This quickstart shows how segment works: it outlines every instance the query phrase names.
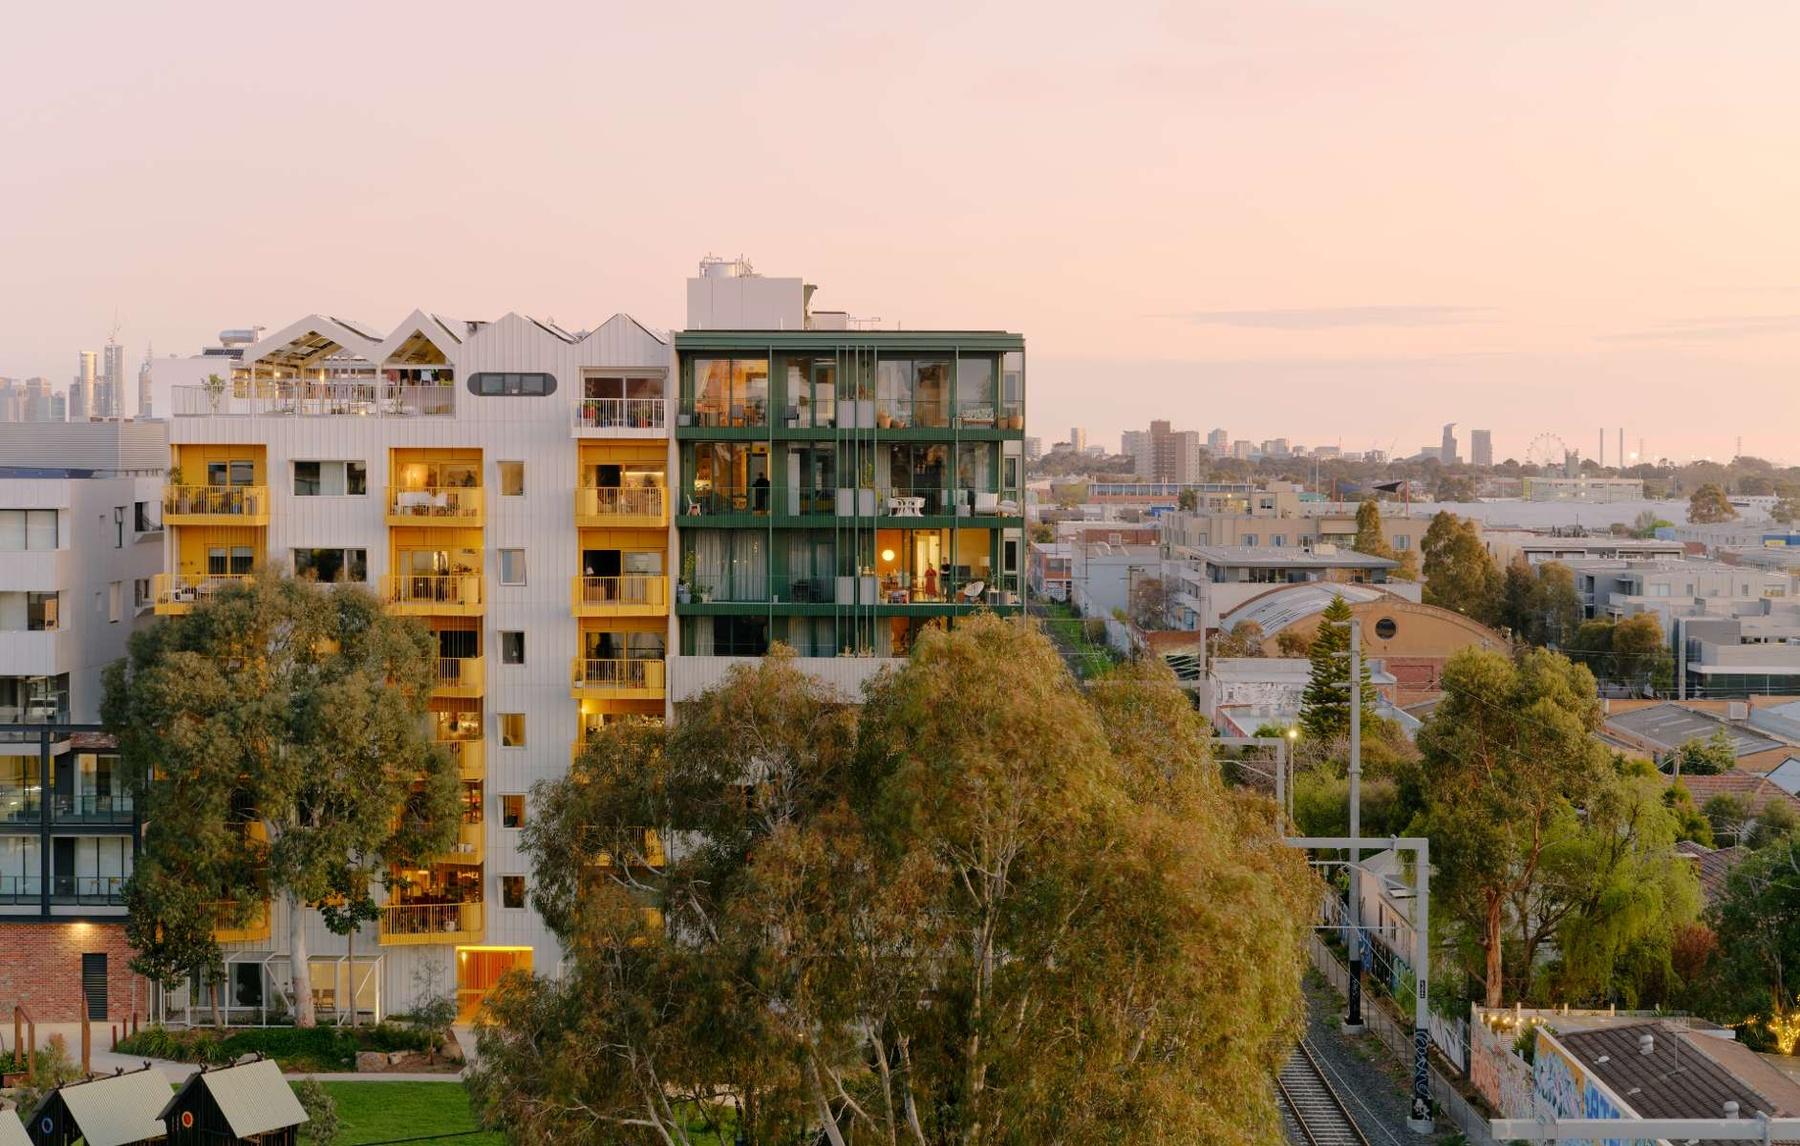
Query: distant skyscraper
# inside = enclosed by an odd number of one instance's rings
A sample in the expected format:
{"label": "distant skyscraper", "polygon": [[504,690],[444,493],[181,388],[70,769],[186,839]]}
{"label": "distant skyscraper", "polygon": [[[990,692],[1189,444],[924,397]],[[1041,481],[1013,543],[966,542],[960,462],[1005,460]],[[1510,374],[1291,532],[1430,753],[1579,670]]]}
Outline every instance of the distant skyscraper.
{"label": "distant skyscraper", "polygon": [[111,418],[123,417],[127,390],[125,362],[125,348],[110,337],[103,349],[100,374],[101,386],[97,392],[100,396],[94,403],[94,412],[99,416]]}
{"label": "distant skyscraper", "polygon": [[89,350],[80,351],[78,371],[71,383],[68,398],[68,415],[70,421],[87,421],[95,411],[97,376],[97,352]]}
{"label": "distant skyscraper", "polygon": [[1228,433],[1224,428],[1217,428],[1209,433],[1206,444],[1209,451],[1215,456],[1224,456],[1230,451],[1230,441]]}
{"label": "distant skyscraper", "polygon": [[50,416],[49,421],[56,422],[64,422],[68,420],[67,413],[67,397],[59,392],[52,392],[50,398]]}
{"label": "distant skyscraper", "polygon": [[1070,445],[1072,450],[1077,453],[1083,453],[1087,448],[1087,435],[1085,429],[1078,427],[1072,427],[1070,433]]}
{"label": "distant skyscraper", "polygon": [[1125,430],[1121,436],[1121,454],[1133,458],[1133,474],[1139,478],[1147,480],[1153,477],[1154,455],[1150,432],[1139,430]]}
{"label": "distant skyscraper", "polygon": [[1455,423],[1450,423],[1443,426],[1442,441],[1438,456],[1440,461],[1447,465],[1456,464],[1459,460],[1457,439],[1454,433]]}
{"label": "distant skyscraper", "polygon": [[62,419],[54,416],[54,399],[58,396],[53,393],[47,379],[35,377],[26,381],[24,388],[24,401],[23,420],[30,422],[48,422]]}
{"label": "distant skyscraper", "polygon": [[1470,432],[1470,452],[1472,465],[1485,467],[1493,465],[1493,455],[1490,430],[1476,429]]}
{"label": "distant skyscraper", "polygon": [[1042,442],[1040,437],[1034,436],[1027,436],[1023,442],[1024,459],[1028,462],[1034,462],[1042,456]]}
{"label": "distant skyscraper", "polygon": [[147,419],[153,416],[152,409],[152,354],[151,349],[147,343],[145,356],[138,373],[138,393],[136,418]]}
{"label": "distant skyscraper", "polygon": [[23,388],[9,378],[0,378],[0,422],[16,422],[23,421],[24,395]]}

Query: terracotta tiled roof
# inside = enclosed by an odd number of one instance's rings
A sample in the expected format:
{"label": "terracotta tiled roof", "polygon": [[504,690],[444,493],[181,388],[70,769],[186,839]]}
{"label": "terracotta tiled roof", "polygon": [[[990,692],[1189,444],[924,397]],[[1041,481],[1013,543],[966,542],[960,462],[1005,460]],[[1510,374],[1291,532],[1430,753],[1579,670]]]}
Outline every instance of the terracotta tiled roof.
{"label": "terracotta tiled roof", "polygon": [[1693,860],[1704,899],[1710,904],[1723,894],[1726,880],[1732,869],[1749,854],[1748,849],[1738,846],[1714,849],[1692,841],[1681,841],[1676,844],[1677,853]]}
{"label": "terracotta tiled roof", "polygon": [[1786,801],[1795,813],[1800,813],[1800,799],[1790,794],[1760,774],[1733,770],[1713,775],[1683,775],[1679,780],[1689,791],[1696,807],[1703,807],[1712,797],[1729,794],[1746,801],[1753,815],[1758,814],[1771,802]]}

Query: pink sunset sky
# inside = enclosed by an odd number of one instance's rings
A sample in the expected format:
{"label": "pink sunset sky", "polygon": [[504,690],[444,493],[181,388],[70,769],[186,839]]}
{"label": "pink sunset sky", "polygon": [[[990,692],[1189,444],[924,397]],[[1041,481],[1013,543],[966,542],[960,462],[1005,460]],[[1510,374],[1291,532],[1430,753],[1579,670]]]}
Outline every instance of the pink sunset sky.
{"label": "pink sunset sky", "polygon": [[823,4],[30,4],[9,12],[0,63],[0,375],[69,381],[79,349],[99,346],[117,316],[129,355],[192,353],[224,326],[279,325],[314,310],[389,326],[416,306],[467,318],[522,311],[583,327],[622,309],[662,328],[683,324],[683,279],[709,250],[820,284],[818,303],[915,327],[1009,327],[1029,338],[1031,431],[1054,441],[1078,423],[1102,444],[1161,415],[1188,429],[1413,452],[1447,421],[1493,429],[1498,456],[1517,456],[1543,430],[1590,454],[1601,425],[1660,456],[1755,454],[1800,461],[1799,6],[1780,2],[1046,4],[836,3]]}

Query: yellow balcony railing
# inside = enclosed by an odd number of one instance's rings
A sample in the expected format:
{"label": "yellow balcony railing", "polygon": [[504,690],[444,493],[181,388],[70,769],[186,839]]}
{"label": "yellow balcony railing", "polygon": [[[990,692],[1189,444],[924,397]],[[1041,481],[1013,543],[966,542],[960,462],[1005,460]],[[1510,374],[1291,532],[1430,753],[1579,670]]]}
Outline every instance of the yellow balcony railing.
{"label": "yellow balcony railing", "polygon": [[659,658],[599,659],[577,657],[572,661],[571,694],[573,698],[662,699],[666,693],[664,660]]}
{"label": "yellow balcony railing", "polygon": [[390,525],[403,526],[413,525],[478,526],[484,522],[484,490],[479,487],[388,487],[387,520]]}
{"label": "yellow balcony railing", "polygon": [[439,575],[390,574],[382,578],[382,599],[394,612],[407,615],[474,616],[483,614],[482,574],[477,573]]}
{"label": "yellow balcony railing", "polygon": [[269,523],[269,491],[265,485],[178,485],[166,487],[163,500],[163,517],[165,525],[225,524],[260,526]]}
{"label": "yellow balcony railing", "polygon": [[461,864],[473,864],[482,863],[485,837],[483,823],[465,821],[460,824],[457,841],[452,845],[452,853],[446,858],[451,862]]}
{"label": "yellow balcony railing", "polygon": [[452,943],[480,939],[483,925],[482,904],[478,902],[433,904],[413,903],[390,904],[382,909],[380,921],[380,944],[385,945],[415,945]]}
{"label": "yellow balcony railing", "polygon": [[578,487],[575,491],[575,524],[579,527],[620,528],[665,527],[668,522],[668,502],[666,489],[660,486],[636,487]]}
{"label": "yellow balcony railing", "polygon": [[252,580],[250,575],[229,575],[194,577],[163,573],[154,575],[152,582],[152,594],[155,613],[159,615],[178,615],[190,612],[194,606],[208,599],[216,592],[228,586],[246,584]]}
{"label": "yellow balcony railing", "polygon": [[445,697],[478,698],[484,695],[485,689],[483,657],[439,657],[436,684],[433,690],[433,695]]}
{"label": "yellow balcony railing", "polygon": [[461,780],[485,780],[485,762],[484,745],[481,740],[441,740],[434,743],[447,754],[458,771]]}
{"label": "yellow balcony railing", "polygon": [[636,616],[666,615],[668,611],[668,578],[660,574],[631,574],[619,576],[599,577],[576,576],[572,581],[573,614],[577,617]]}
{"label": "yellow balcony railing", "polygon": [[[255,906],[248,918],[237,924],[221,923],[214,928],[214,941],[220,943],[251,943],[268,941],[273,935],[268,901],[263,901]],[[216,915],[222,920],[230,919],[230,904],[221,903],[215,906]]]}

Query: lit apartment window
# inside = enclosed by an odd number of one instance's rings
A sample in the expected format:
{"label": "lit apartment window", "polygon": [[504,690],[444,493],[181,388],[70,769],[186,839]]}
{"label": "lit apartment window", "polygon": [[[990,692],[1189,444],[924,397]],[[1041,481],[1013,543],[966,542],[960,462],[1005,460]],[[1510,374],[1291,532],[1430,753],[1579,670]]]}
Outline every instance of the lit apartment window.
{"label": "lit apartment window", "polygon": [[521,549],[499,549],[499,562],[500,566],[499,581],[501,585],[521,586],[526,584],[525,550]]}
{"label": "lit apartment window", "polygon": [[525,796],[521,794],[505,794],[500,797],[502,826],[511,829],[523,828],[525,819]]}
{"label": "lit apartment window", "polygon": [[362,496],[367,494],[367,467],[364,461],[295,461],[294,466],[294,496]]}
{"label": "lit apartment window", "polygon": [[502,664],[523,665],[525,661],[525,634],[521,631],[501,631],[499,634]]}
{"label": "lit apartment window", "polygon": [[296,578],[323,583],[351,582],[364,583],[368,582],[367,551],[361,548],[333,548],[293,549],[293,565]]}
{"label": "lit apartment window", "polygon": [[525,877],[521,875],[502,875],[500,878],[502,907],[508,909],[523,909],[525,905]]}
{"label": "lit apartment window", "polygon": [[514,497],[523,496],[525,492],[525,464],[521,461],[501,461],[497,463],[499,492],[501,496]]}
{"label": "lit apartment window", "polygon": [[526,744],[526,732],[525,713],[500,713],[499,720],[501,735],[501,747],[523,748]]}

